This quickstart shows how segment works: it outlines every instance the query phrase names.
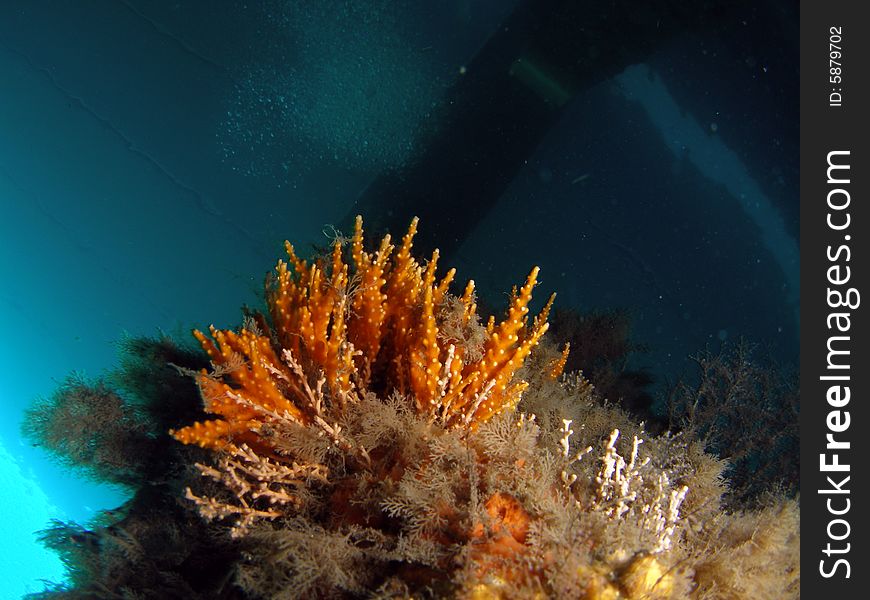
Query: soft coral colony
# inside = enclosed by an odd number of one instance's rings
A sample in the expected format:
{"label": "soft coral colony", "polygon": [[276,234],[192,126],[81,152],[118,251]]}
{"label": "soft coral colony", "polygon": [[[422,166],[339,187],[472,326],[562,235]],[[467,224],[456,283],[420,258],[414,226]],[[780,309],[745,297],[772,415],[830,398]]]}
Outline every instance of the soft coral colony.
{"label": "soft coral colony", "polygon": [[[165,466],[144,468],[130,455],[134,479],[146,480],[123,518],[93,534],[100,543],[78,544],[82,528],[60,524],[45,537],[66,555],[81,597],[115,597],[107,589],[149,597],[296,598],[574,598],[592,600],[691,598],[798,598],[797,504],[774,496],[761,509],[723,512],[723,463],[704,453],[702,443],[674,435],[650,436],[621,410],[603,401],[580,373],[562,374],[568,354],[545,339],[553,296],[534,317],[529,308],[538,278],[537,267],[511,292],[505,318],[480,320],[473,281],[458,296],[449,292],[455,270],[438,275],[438,250],[422,263],[412,255],[417,219],[396,244],[389,235],[369,248],[358,217],[353,235],[310,263],[286,243],[287,256],[266,279],[266,313],[248,312],[241,329],[193,332],[211,365],[161,342],[133,344],[142,360],[128,364],[121,383],[134,381],[137,395],[160,397],[163,404],[184,398],[183,381],[166,363],[195,380],[206,415],[173,420],[172,436],[183,444],[160,445],[159,432],[146,437],[151,447],[173,448]],[[85,395],[75,382],[61,397],[122,399],[99,388]],[[127,440],[123,432],[99,438]],[[165,499],[153,501],[159,488]]]}
{"label": "soft coral colony", "polygon": [[339,432],[329,423],[343,415],[349,403],[357,403],[371,388],[381,393],[397,392],[412,399],[415,411],[447,425],[473,427],[500,412],[514,408],[527,384],[513,379],[516,372],[547,329],[546,316],[553,298],[530,326],[526,315],[539,270],[533,269],[524,285],[513,293],[506,319],[498,325],[490,318],[482,344],[470,345],[462,334],[477,326],[473,280],[454,306],[448,328],[438,325],[455,269],[436,281],[437,249],[424,266],[410,254],[418,220],[412,222],[397,251],[387,234],[374,253],[364,251],[362,221],[358,216],[351,246],[353,273],[344,261],[341,239],[334,242],[331,258],[310,264],[298,257],[289,241],[285,243],[290,262],[280,261],[267,286],[271,325],[261,316],[239,333],[211,328],[211,337],[197,330],[193,333],[223,376],[217,377],[204,370],[198,377],[207,411],[223,417],[190,426],[173,433],[178,440],[212,448],[223,448],[230,439],[262,441],[261,429],[276,418],[304,425],[316,424],[339,441]]}

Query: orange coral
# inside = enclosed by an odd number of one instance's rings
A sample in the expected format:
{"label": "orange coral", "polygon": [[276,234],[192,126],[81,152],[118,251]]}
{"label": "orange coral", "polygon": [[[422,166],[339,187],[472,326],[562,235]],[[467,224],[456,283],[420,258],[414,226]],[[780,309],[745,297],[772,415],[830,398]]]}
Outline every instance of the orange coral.
{"label": "orange coral", "polygon": [[[516,553],[525,551],[525,544],[530,522],[530,518],[523,506],[517,499],[510,495],[502,492],[496,492],[486,502],[484,506],[491,521],[491,539],[477,548],[477,554],[484,556],[494,556],[511,557]],[[483,524],[477,524],[472,533],[472,538],[484,538]]]}
{"label": "orange coral", "polygon": [[477,523],[473,529],[471,535],[473,541],[470,558],[475,570],[475,575],[483,582],[474,588],[468,596],[498,598],[503,596],[496,592],[496,587],[522,585],[532,581],[540,574],[521,559],[528,555],[529,548],[526,544],[531,518],[521,502],[509,494],[502,492],[495,492],[484,504],[488,522],[486,529],[482,523]]}
{"label": "orange coral", "polygon": [[551,362],[548,375],[553,379],[558,379],[563,374],[570,352],[570,342],[566,342],[560,356]]}
{"label": "orange coral", "polygon": [[[276,417],[307,424],[323,423],[340,414],[343,406],[371,390],[383,398],[395,391],[412,397],[416,410],[448,425],[475,428],[477,424],[515,406],[527,384],[513,377],[548,328],[547,319],[553,298],[529,325],[528,308],[539,271],[535,266],[522,287],[513,291],[506,319],[498,324],[490,317],[482,348],[470,348],[460,341],[441,333],[440,315],[456,270],[451,269],[440,280],[435,276],[439,254],[437,249],[425,265],[417,262],[411,252],[418,222],[415,217],[397,250],[387,234],[374,252],[365,252],[361,217],[357,217],[349,252],[350,264],[346,262],[341,240],[336,240],[330,257],[310,263],[299,258],[290,242],[284,242],[289,260],[279,262],[267,281],[267,300],[271,324],[260,314],[240,332],[210,329],[210,336],[198,331],[193,332],[215,366],[215,373],[201,372],[197,376],[207,412],[219,415],[218,419],[196,424],[171,432],[179,441],[214,448],[224,447],[233,440],[256,441],[258,429]],[[469,281],[458,303],[462,325],[477,321],[473,281]]]}

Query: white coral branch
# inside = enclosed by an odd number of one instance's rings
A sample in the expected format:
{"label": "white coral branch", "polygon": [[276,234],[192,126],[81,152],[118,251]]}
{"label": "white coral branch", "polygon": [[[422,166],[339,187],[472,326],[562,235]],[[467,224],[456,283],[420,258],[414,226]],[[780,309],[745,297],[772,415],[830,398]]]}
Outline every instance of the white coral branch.
{"label": "white coral branch", "polygon": [[643,441],[634,436],[631,454],[628,463],[615,449],[620,432],[615,428],[606,445],[601,467],[595,480],[597,485],[591,509],[603,511],[610,519],[635,518],[640,526],[656,535],[656,543],[652,551],[656,553],[670,549],[679,517],[679,508],[688,491],[686,485],[674,490],[666,473],[660,472],[653,487],[645,481],[642,471],[649,462],[649,457],[639,460],[639,446]]}

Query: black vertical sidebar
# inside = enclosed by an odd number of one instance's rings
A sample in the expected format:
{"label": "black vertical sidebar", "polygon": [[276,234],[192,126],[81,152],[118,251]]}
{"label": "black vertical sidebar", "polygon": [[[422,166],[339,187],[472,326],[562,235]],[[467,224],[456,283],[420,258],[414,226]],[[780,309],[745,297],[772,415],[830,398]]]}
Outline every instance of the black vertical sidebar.
{"label": "black vertical sidebar", "polygon": [[870,361],[868,321],[870,254],[867,243],[870,236],[870,160],[867,123],[870,110],[870,21],[867,3],[856,0],[801,1],[800,45],[801,331],[801,589],[804,599],[866,597],[870,576],[868,512],[870,508],[870,412]]}

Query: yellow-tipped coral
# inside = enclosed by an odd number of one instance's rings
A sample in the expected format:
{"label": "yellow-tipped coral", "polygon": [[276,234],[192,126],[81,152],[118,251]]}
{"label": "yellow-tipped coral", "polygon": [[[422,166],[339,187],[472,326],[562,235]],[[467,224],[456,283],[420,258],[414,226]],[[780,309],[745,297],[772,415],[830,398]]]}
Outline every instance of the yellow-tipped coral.
{"label": "yellow-tipped coral", "polygon": [[288,260],[279,262],[267,281],[267,299],[271,323],[261,316],[239,332],[210,328],[210,335],[195,330],[194,335],[212,360],[216,372],[202,371],[197,377],[207,411],[220,418],[191,425],[172,432],[178,441],[218,449],[237,441],[258,442],[256,432],[278,415],[305,424],[339,419],[345,406],[373,390],[382,398],[396,392],[409,396],[416,411],[449,426],[476,427],[494,415],[514,408],[527,384],[514,376],[546,330],[552,297],[540,315],[529,324],[528,309],[539,272],[536,266],[520,289],[513,292],[506,319],[498,324],[491,318],[481,345],[444,334],[447,319],[470,327],[477,323],[473,281],[468,283],[462,297],[446,311],[447,290],[456,273],[452,268],[440,279],[435,275],[439,256],[437,249],[426,264],[419,263],[411,253],[418,220],[414,218],[397,251],[387,234],[373,252],[365,251],[361,216],[357,218],[348,253],[337,239],[329,257],[309,263],[297,256],[291,243],[285,242]]}

